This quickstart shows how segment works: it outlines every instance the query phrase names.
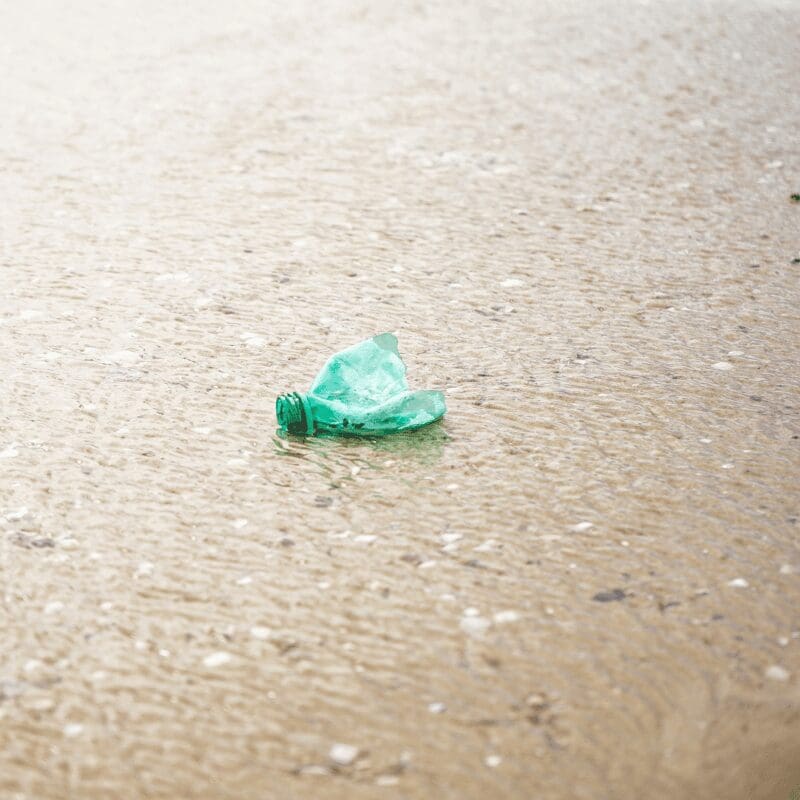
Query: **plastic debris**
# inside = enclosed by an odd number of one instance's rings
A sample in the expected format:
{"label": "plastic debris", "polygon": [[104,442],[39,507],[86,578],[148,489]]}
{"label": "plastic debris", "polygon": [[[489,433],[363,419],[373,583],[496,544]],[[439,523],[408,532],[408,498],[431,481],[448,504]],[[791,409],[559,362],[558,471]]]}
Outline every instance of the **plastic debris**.
{"label": "plastic debris", "polygon": [[405,375],[406,368],[399,354],[396,336],[390,333],[383,333],[332,356],[314,381],[308,393],[302,394],[296,392],[280,395],[276,402],[276,415],[281,428],[291,434],[310,435],[379,436],[402,431],[414,430],[429,424],[442,417],[446,410],[444,397],[441,391],[409,391]]}

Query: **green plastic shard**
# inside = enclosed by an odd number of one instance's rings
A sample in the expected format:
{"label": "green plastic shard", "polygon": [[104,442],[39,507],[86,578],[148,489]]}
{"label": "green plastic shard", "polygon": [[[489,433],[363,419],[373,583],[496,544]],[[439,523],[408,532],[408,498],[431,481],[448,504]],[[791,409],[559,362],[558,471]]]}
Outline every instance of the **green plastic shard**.
{"label": "green plastic shard", "polygon": [[379,436],[420,428],[442,417],[446,410],[444,395],[438,391],[409,391],[405,375],[406,368],[399,354],[397,340],[393,334],[385,333],[362,342],[331,357],[314,381],[307,394],[291,393],[278,396],[276,403],[276,416],[282,429],[292,434],[309,435],[327,434],[365,436]]}

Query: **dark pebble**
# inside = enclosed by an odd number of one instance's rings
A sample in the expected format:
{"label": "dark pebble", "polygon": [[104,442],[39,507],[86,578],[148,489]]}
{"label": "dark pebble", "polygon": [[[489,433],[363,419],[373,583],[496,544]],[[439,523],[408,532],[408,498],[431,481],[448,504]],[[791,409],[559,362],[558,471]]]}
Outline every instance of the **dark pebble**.
{"label": "dark pebble", "polygon": [[616,588],[612,590],[599,592],[592,597],[594,601],[606,603],[606,602],[623,601],[626,597],[625,593],[621,588]]}

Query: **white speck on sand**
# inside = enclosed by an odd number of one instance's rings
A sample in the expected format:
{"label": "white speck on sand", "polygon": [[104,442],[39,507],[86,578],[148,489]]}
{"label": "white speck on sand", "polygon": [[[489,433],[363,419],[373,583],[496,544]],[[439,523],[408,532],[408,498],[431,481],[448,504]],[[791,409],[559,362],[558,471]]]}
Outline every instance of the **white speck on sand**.
{"label": "white speck on sand", "polygon": [[721,361],[722,362],[717,362],[712,365],[713,368],[718,370],[725,371],[732,370],[735,366],[729,362]]}
{"label": "white speck on sand", "polygon": [[790,564],[782,564],[778,572],[783,575],[788,575],[793,574],[794,570]]}
{"label": "white speck on sand", "polygon": [[152,562],[147,561],[143,561],[138,564],[136,572],[134,577],[141,577],[146,576],[152,574],[155,566]]}
{"label": "white speck on sand", "polygon": [[495,613],[493,616],[494,623],[501,624],[510,623],[518,621],[520,617],[517,611],[511,610],[506,610]]}
{"label": "white speck on sand", "polygon": [[732,463],[724,463],[726,464],[722,464],[722,469],[733,469],[735,465]]}
{"label": "white speck on sand", "polygon": [[433,702],[428,704],[428,711],[433,714],[439,714],[443,713],[446,709],[446,705],[442,702]]}
{"label": "white speck on sand", "polygon": [[265,345],[266,341],[263,337],[253,333],[245,333],[240,337],[248,348],[259,349]]}
{"label": "white speck on sand", "polygon": [[705,438],[701,438],[698,440],[702,443],[707,444],[711,443],[712,439],[708,438],[703,437]]}
{"label": "white speck on sand", "polygon": [[263,626],[252,626],[250,629],[250,635],[254,638],[260,640],[266,640],[270,637],[271,633],[271,629],[267,627]]}
{"label": "white speck on sand", "polygon": [[728,356],[735,357],[741,356],[744,355],[744,351],[734,350],[733,350],[728,352]]}
{"label": "white speck on sand", "polygon": [[494,768],[498,767],[502,762],[502,758],[498,755],[493,754],[487,756],[484,760],[487,767]]}
{"label": "white speck on sand", "polygon": [[6,513],[5,519],[9,521],[13,521],[20,520],[28,514],[28,510],[27,507],[22,507],[17,510]]}
{"label": "white speck on sand", "polygon": [[780,665],[771,665],[764,672],[765,677],[771,680],[786,682],[789,679],[790,675],[789,671]]}
{"label": "white speck on sand", "polygon": [[231,654],[223,651],[218,651],[204,657],[203,664],[207,667],[214,668],[225,665],[231,662],[232,658]]}
{"label": "white speck on sand", "polygon": [[458,490],[460,488],[459,485],[460,484],[452,483],[445,486],[445,490],[449,492],[453,492]]}
{"label": "white speck on sand", "polygon": [[123,366],[130,366],[137,363],[141,358],[140,354],[129,350],[122,350],[107,355],[102,359],[105,363]]}
{"label": "white speck on sand", "polygon": [[446,543],[452,543],[457,541],[463,538],[463,535],[459,533],[445,533],[441,535],[441,539]]}
{"label": "white speck on sand", "polygon": [[418,569],[431,569],[437,566],[438,562],[435,560],[425,560],[418,565]]}
{"label": "white speck on sand", "polygon": [[497,549],[499,542],[495,539],[488,539],[481,544],[473,548],[474,551],[480,552],[484,552],[491,551]]}
{"label": "white speck on sand", "polygon": [[103,611],[110,611],[113,607],[113,603],[110,601],[105,601],[100,604],[100,609]]}
{"label": "white speck on sand", "polygon": [[510,279],[503,280],[500,285],[504,288],[515,288],[523,286],[524,282],[522,280],[514,278],[508,278]]}
{"label": "white speck on sand", "polygon": [[197,426],[192,429],[194,433],[202,435],[206,435],[210,434],[213,428],[209,426]]}
{"label": "white speck on sand", "polygon": [[249,575],[245,575],[236,580],[236,585],[248,585],[253,583],[253,578]]}
{"label": "white speck on sand", "polygon": [[322,765],[309,764],[311,765],[304,765],[298,769],[298,774],[303,775],[314,775],[319,776],[331,774],[331,768]]}
{"label": "white speck on sand", "polygon": [[375,535],[362,534],[355,537],[353,541],[357,543],[368,544],[374,542],[378,537]]}
{"label": "white speck on sand", "polygon": [[79,547],[79,542],[75,539],[71,537],[65,537],[57,539],[58,544],[61,548],[68,549],[75,549]]}
{"label": "white speck on sand", "polygon": [[154,281],[158,283],[165,282],[188,282],[191,278],[190,273],[179,271],[181,272],[165,273],[161,274],[155,277]]}
{"label": "white speck on sand", "polygon": [[232,522],[233,527],[238,530],[244,528],[248,523],[248,519],[238,519]]}
{"label": "white speck on sand", "polygon": [[56,613],[64,609],[64,603],[60,601],[51,601],[45,605],[44,610],[44,614],[49,614]]}
{"label": "white speck on sand", "polygon": [[585,532],[594,526],[592,522],[582,521],[570,527],[570,531],[577,533]]}
{"label": "white speck on sand", "polygon": [[460,621],[460,626],[462,630],[469,635],[474,636],[479,636],[486,632],[491,624],[489,620],[483,617],[477,616],[463,616]]}
{"label": "white speck on sand", "polygon": [[83,725],[79,723],[69,723],[64,726],[63,731],[64,736],[69,738],[73,738],[79,736],[83,731]]}
{"label": "white speck on sand", "polygon": [[735,578],[728,582],[727,586],[734,588],[746,588],[750,585],[747,580],[743,578]]}
{"label": "white speck on sand", "polygon": [[355,761],[359,754],[359,748],[352,745],[341,743],[336,743],[331,748],[329,752],[329,759],[340,766],[346,766]]}
{"label": "white speck on sand", "polygon": [[4,449],[0,451],[0,459],[4,459],[16,457],[18,454],[17,443],[12,443]]}
{"label": "white speck on sand", "polygon": [[782,647],[784,647],[788,646],[790,640],[789,637],[782,636],[777,639],[778,644]]}

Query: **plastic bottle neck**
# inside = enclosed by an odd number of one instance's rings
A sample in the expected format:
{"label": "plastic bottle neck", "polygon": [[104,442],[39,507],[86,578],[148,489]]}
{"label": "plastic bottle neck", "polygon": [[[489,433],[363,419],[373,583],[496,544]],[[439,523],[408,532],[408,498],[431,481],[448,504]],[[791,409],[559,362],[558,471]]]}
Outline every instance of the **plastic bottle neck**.
{"label": "plastic bottle neck", "polygon": [[307,396],[295,392],[279,395],[276,401],[276,414],[279,425],[290,434],[309,435],[313,433],[314,423]]}

